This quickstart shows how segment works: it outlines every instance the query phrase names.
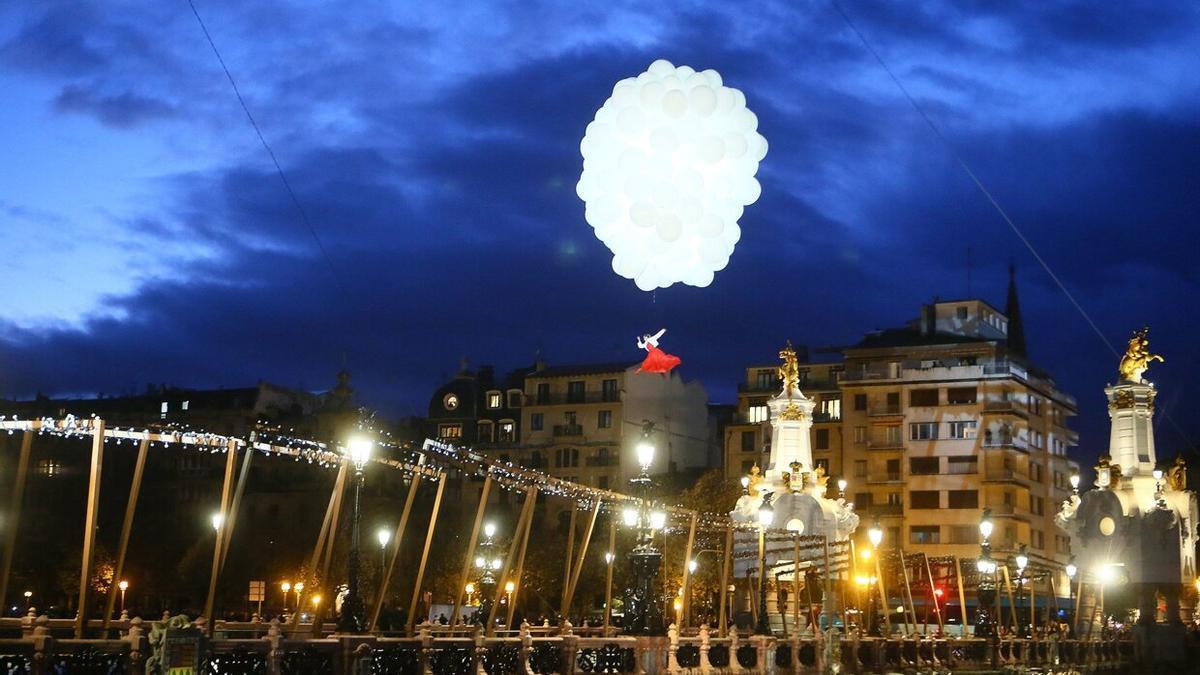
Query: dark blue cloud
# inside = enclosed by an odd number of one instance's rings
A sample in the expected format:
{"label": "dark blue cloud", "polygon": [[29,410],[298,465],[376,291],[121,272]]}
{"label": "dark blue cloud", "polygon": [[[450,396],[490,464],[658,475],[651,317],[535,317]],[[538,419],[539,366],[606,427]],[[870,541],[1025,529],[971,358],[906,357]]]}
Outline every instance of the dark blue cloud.
{"label": "dark blue cloud", "polygon": [[[70,146],[89,169],[79,185],[48,174],[19,191],[0,186],[1,217],[66,237],[85,225],[111,235],[101,257],[133,278],[132,288],[105,287],[91,314],[55,313],[61,290],[46,291],[38,312],[0,323],[0,394],[139,390],[149,381],[208,387],[267,380],[313,388],[327,386],[345,358],[364,399],[392,414],[424,410],[427,394],[466,357],[506,368],[530,362],[538,352],[556,362],[635,358],[632,335],[667,325],[669,345],[718,400],[731,400],[741,367],[771,358],[784,338],[830,346],[852,343],[867,330],[902,324],[930,299],[972,293],[1001,304],[1009,260],[1017,263],[1033,353],[1080,402],[1085,458],[1105,445],[1103,386],[1116,367],[1113,357],[927,128],[831,5],[693,6],[684,10],[601,4],[442,8],[418,3],[403,15],[367,8],[197,2],[308,217],[302,219],[248,124],[190,13],[178,7],[67,4],[0,10],[0,77],[23,88],[0,121],[35,118],[48,153]],[[1168,454],[1200,434],[1182,406],[1200,394],[1191,339],[1200,329],[1191,305],[1200,283],[1195,270],[1200,96],[1189,75],[1199,34],[1196,10],[1185,2],[1138,5],[878,3],[842,5],[1114,344],[1144,322],[1169,363],[1153,372],[1161,391],[1160,443]],[[720,72],[746,93],[772,148],[760,171],[764,195],[742,218],[743,240],[710,289],[675,287],[646,295],[610,271],[610,253],[591,234],[574,191],[581,165],[578,138],[617,79],[636,74],[659,56]],[[46,245],[25,256],[69,287],[102,283],[65,248]],[[106,169],[127,152],[146,159],[145,168]]]}

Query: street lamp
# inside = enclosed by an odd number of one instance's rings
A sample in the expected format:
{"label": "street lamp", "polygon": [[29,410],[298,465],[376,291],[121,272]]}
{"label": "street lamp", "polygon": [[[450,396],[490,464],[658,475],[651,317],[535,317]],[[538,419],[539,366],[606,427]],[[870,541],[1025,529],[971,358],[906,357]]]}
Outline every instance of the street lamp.
{"label": "street lamp", "polygon": [[118,583],[118,587],[121,593],[121,603],[120,610],[123,614],[125,611],[125,602],[126,592],[129,586],[128,581],[122,580]]}
{"label": "street lamp", "polygon": [[740,482],[743,492],[743,496],[749,495],[750,476],[741,476]]}
{"label": "street lamp", "polygon": [[284,580],[280,585],[281,590],[283,595],[283,612],[286,613],[288,608],[288,596],[292,588],[292,584],[288,581]]}
{"label": "street lamp", "polygon": [[464,589],[467,595],[466,604],[469,607],[472,603],[473,595],[475,591],[475,586],[473,582],[468,582]]}
{"label": "street lamp", "polygon": [[766,557],[766,542],[765,535],[766,531],[771,525],[774,519],[774,509],[771,503],[773,492],[764,492],[761,504],[758,509],[759,537],[759,608],[757,625],[755,630],[756,634],[767,635],[771,633],[769,621],[767,614],[767,580]]}
{"label": "street lamp", "polygon": [[698,567],[698,561],[694,558],[688,561],[688,566],[689,574],[694,574]]}
{"label": "street lamp", "polygon": [[1073,494],[1078,495],[1079,490],[1080,478],[1079,474],[1073,474],[1069,477],[1069,481],[1072,488]]}
{"label": "street lamp", "polygon": [[510,580],[505,583],[504,589],[506,596],[506,603],[511,604],[511,597],[514,592],[516,587],[514,582]]}
{"label": "street lamp", "polygon": [[848,481],[844,478],[840,478],[837,482],[837,486],[839,490],[839,498],[844,500],[845,496],[846,490],[848,486]]}
{"label": "street lamp", "polygon": [[658,592],[658,585],[655,581],[661,564],[661,553],[653,544],[653,532],[665,528],[667,515],[662,509],[651,509],[649,471],[654,459],[655,447],[651,439],[654,424],[646,420],[643,424],[642,435],[635,449],[640,471],[639,475],[629,480],[632,487],[639,497],[638,505],[625,507],[622,512],[622,523],[637,530],[637,543],[628,556],[632,568],[631,583],[624,591],[625,612],[623,616],[623,627],[626,634],[659,635],[664,633],[662,604]]}
{"label": "street lamp", "polygon": [[33,594],[31,590],[26,590],[23,595],[26,601],[27,610],[31,605],[31,599]]}
{"label": "street lamp", "polygon": [[211,515],[211,524],[214,531],[219,531],[224,521],[224,514],[220,512],[216,512]]}
{"label": "street lamp", "polygon": [[[989,539],[994,529],[994,524],[991,518],[991,510],[985,508],[982,513],[979,528],[981,539],[981,552],[977,562],[978,579],[977,588],[978,603],[975,632],[977,637],[984,636],[995,639],[994,620],[989,611],[995,600],[995,576],[998,564],[992,559]],[[995,649],[992,649],[993,661],[997,655]]]}
{"label": "street lamp", "polygon": [[1078,571],[1075,561],[1075,557],[1073,554],[1065,567],[1065,571],[1068,577],[1069,605],[1069,609],[1072,613],[1072,619],[1070,623],[1071,629],[1071,633],[1070,638],[1075,634],[1075,618],[1074,614],[1075,600],[1075,592],[1074,579]]}
{"label": "street lamp", "polygon": [[[352,514],[351,546],[347,563],[347,587],[336,629],[341,633],[355,634],[364,632],[363,617],[364,605],[359,589],[359,568],[361,493],[364,481],[364,469],[374,449],[374,441],[367,436],[357,435],[348,440],[346,451],[347,458],[354,464],[354,498]],[[315,601],[320,596],[313,596]]]}
{"label": "street lamp", "polygon": [[484,540],[479,546],[478,552],[474,562],[478,575],[476,579],[480,595],[478,610],[474,616],[473,621],[478,622],[486,622],[487,618],[492,612],[492,606],[494,602],[497,580],[496,576],[503,566],[502,552],[494,540],[497,533],[497,527],[494,522],[489,521],[484,524],[483,528]]}
{"label": "street lamp", "polygon": [[[868,539],[872,545],[872,549],[864,549],[863,554],[865,560],[875,555],[875,566],[876,574],[871,577],[873,588],[868,589],[868,609],[869,613],[868,624],[868,634],[875,636],[883,636],[877,619],[875,605],[876,592],[874,586],[878,584],[882,574],[880,559],[878,552],[883,540],[884,534],[877,516],[868,531]],[[882,609],[886,612],[886,606]],[[878,593],[882,597],[882,592]]]}
{"label": "street lamp", "polygon": [[[1029,561],[1027,554],[1027,548],[1025,544],[1021,544],[1015,557],[1016,565],[1018,569],[1018,577],[1017,581],[1019,602],[1018,609],[1018,614],[1024,622],[1024,614],[1021,610],[1024,603],[1024,596],[1023,587],[1025,579],[1025,571]],[[1033,607],[1030,607],[1030,621],[1019,628],[1023,632],[1028,632],[1027,626],[1031,626],[1032,620]]]}

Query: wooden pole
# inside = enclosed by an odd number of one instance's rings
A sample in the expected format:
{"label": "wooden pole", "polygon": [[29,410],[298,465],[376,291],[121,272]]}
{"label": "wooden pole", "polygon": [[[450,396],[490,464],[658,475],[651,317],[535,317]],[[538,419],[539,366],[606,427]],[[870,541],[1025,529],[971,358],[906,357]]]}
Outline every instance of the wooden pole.
{"label": "wooden pole", "polygon": [[[349,460],[344,460],[342,464],[347,468],[346,479],[343,485],[343,489],[337,491],[335,498],[324,548],[321,552],[315,572],[318,583],[314,583],[315,588],[325,589],[327,595],[333,595],[329,571],[337,539],[338,527],[340,523],[340,511],[345,495],[345,484],[351,481],[358,480],[357,471],[350,469]],[[321,638],[323,634],[324,617],[330,602],[318,602],[314,608],[312,615],[311,634],[314,639]],[[301,606],[298,601],[297,609],[298,613]]]}
{"label": "wooden pole", "polygon": [[897,549],[899,554],[903,580],[905,587],[905,597],[908,603],[908,611],[911,616],[912,622],[912,633],[916,634],[917,628],[917,617],[913,597],[911,592],[910,577],[908,573],[907,562],[907,558],[902,549]]}
{"label": "wooden pole", "polygon": [[[513,543],[507,551],[501,574],[497,582],[492,604],[487,617],[485,635],[491,638],[494,634],[495,619],[499,606],[501,597],[504,592],[504,585],[511,579],[510,575],[516,557],[518,553],[518,548],[515,544],[518,538],[523,538],[525,530],[529,527],[533,506],[533,500],[529,499],[529,495],[534,488],[530,487],[527,491],[527,497],[522,509],[517,523],[513,533]],[[514,594],[516,590],[516,582],[514,582]]]}
{"label": "wooden pole", "polygon": [[719,610],[719,618],[718,637],[725,638],[727,631],[727,607],[729,598],[728,587],[731,568],[733,545],[733,527],[730,523],[726,528],[726,534],[723,555],[723,560],[721,580]]}
{"label": "wooden pole", "polygon": [[560,618],[559,623],[566,620],[565,611],[566,600],[569,589],[574,551],[574,544],[578,504],[572,499],[571,508],[571,512],[567,537],[567,544],[566,555],[564,558],[564,568],[562,586],[562,590],[560,596]]}
{"label": "wooden pole", "polygon": [[460,614],[467,581],[469,577],[474,554],[486,507],[492,481],[490,470],[486,473],[478,505],[458,586],[455,592],[455,602],[450,623],[451,627],[456,625]]}
{"label": "wooden pole", "polygon": [[391,549],[386,568],[379,587],[375,604],[367,632],[373,632],[377,625],[396,564],[399,555],[401,544],[422,476],[418,473],[414,473],[411,478],[410,486],[398,525],[392,539]]}
{"label": "wooden pole", "polygon": [[570,583],[563,610],[563,616],[568,616],[572,605],[576,588],[591,540],[595,525],[601,506],[601,501],[597,500],[583,539],[582,538],[580,549],[573,570]]}
{"label": "wooden pole", "polygon": [[2,571],[0,571],[0,607],[5,606],[12,563],[14,558],[20,521],[24,491],[26,483],[34,433],[31,429],[22,434],[21,446],[7,520],[5,538],[5,548]]}
{"label": "wooden pole", "polygon": [[967,605],[966,607],[963,579],[960,560],[956,555],[954,559],[955,565],[955,571],[958,594],[960,602],[960,609],[962,625],[962,637],[966,638],[966,628],[968,624]]}
{"label": "wooden pole", "polygon": [[536,510],[536,500],[538,493],[536,486],[529,486],[526,498],[532,503],[529,519],[520,544],[520,553],[517,560],[516,581],[516,587],[510,600],[505,624],[511,628],[514,618],[515,607],[517,603],[518,596],[522,589],[524,564],[530,534]]}
{"label": "wooden pole", "polygon": [[409,608],[406,632],[410,637],[413,633],[413,629],[415,622],[415,615],[428,558],[440,509],[442,498],[447,480],[447,476],[443,473],[438,476],[438,487],[436,491],[429,524],[427,531]]}
{"label": "wooden pole", "polygon": [[[316,571],[321,551],[323,551],[339,496],[342,493],[347,472],[347,464],[343,462],[336,477],[333,489],[331,493],[321,528],[307,567],[307,586],[315,586],[317,580]],[[303,592],[297,591],[297,607],[289,623],[293,631],[298,627],[303,600]]]}
{"label": "wooden pole", "polygon": [[206,601],[203,616],[207,618],[207,636],[212,636],[216,621],[214,614],[215,597],[219,578],[221,557],[223,550],[223,537],[229,525],[227,513],[233,485],[233,476],[237,460],[237,442],[231,441],[227,448],[227,457],[219,512],[221,520],[215,530],[214,549],[210,577],[210,582]]}
{"label": "wooden pole", "polygon": [[685,550],[682,590],[682,598],[680,615],[677,622],[682,629],[688,627],[690,608],[690,565],[692,558],[698,514],[693,512],[690,519],[689,532]]}
{"label": "wooden pole", "polygon": [[603,635],[607,637],[611,619],[612,589],[613,574],[616,560],[615,552],[616,534],[616,515],[613,511],[609,516],[610,520],[610,526],[609,541],[606,556],[606,590]]}
{"label": "wooden pole", "polygon": [[74,635],[77,640],[85,638],[88,612],[88,602],[95,545],[99,504],[104,447],[105,425],[103,419],[95,418],[93,429],[93,437],[87,506],[84,529],[84,534],[79,591],[78,614],[76,618]]}
{"label": "wooden pole", "polygon": [[886,636],[890,638],[891,632],[890,608],[888,606],[885,582],[882,572],[881,565],[881,551],[876,549],[874,557],[877,575],[878,589],[883,614],[885,621],[885,625],[887,632]]}
{"label": "wooden pole", "polygon": [[1018,625],[1015,608],[1015,604],[1010,575],[1006,564],[1002,568],[1006,594],[1009,601],[1010,619],[1012,621],[1014,632]]}
{"label": "wooden pole", "polygon": [[[939,635],[944,634],[944,623],[939,601],[936,592],[935,584],[927,554],[921,553],[925,564],[928,580],[930,587],[930,594],[934,607],[935,614],[938,625],[938,631]],[[925,614],[927,619],[928,613]]]}
{"label": "wooden pole", "polygon": [[116,598],[118,591],[118,583],[123,579],[124,567],[128,545],[130,538],[147,456],[150,443],[148,439],[143,439],[139,444],[138,454],[136,460],[125,514],[119,541],[113,579],[108,592],[103,624],[103,637],[107,638],[109,625],[115,606]]}
{"label": "wooden pole", "polygon": [[249,477],[251,460],[254,454],[255,433],[251,432],[250,441],[247,447],[230,507],[224,523],[226,530],[222,537],[222,550],[220,562],[220,570],[223,574],[224,565],[229,552],[238,516],[242,496]]}

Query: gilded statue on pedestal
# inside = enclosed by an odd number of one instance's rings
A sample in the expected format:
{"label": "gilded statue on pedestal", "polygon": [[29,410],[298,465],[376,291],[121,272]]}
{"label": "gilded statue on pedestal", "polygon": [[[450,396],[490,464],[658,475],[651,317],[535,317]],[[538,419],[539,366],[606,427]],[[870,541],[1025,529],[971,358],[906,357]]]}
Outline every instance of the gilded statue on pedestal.
{"label": "gilded statue on pedestal", "polygon": [[1121,359],[1119,365],[1119,370],[1122,380],[1142,384],[1146,383],[1142,376],[1151,361],[1165,362],[1161,355],[1150,353],[1148,349],[1149,342],[1147,337],[1149,326],[1135,332],[1129,341],[1126,353]]}
{"label": "gilded statue on pedestal", "polygon": [[786,344],[785,348],[779,352],[779,356],[784,362],[777,368],[777,375],[783,386],[783,391],[788,394],[794,389],[798,388],[799,380],[799,371],[796,354],[789,340]]}

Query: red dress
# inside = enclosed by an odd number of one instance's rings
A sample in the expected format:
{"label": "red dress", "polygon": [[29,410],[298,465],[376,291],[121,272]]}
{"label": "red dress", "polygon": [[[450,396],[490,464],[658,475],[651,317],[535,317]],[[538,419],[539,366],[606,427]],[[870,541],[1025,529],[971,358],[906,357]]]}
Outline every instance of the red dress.
{"label": "red dress", "polygon": [[681,358],[664,352],[652,344],[647,344],[646,349],[648,353],[638,370],[641,371],[666,374],[670,372],[673,368],[681,364]]}

